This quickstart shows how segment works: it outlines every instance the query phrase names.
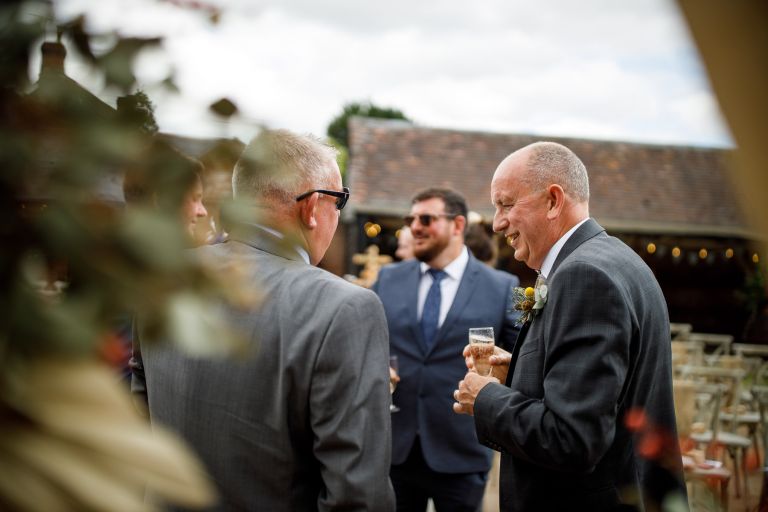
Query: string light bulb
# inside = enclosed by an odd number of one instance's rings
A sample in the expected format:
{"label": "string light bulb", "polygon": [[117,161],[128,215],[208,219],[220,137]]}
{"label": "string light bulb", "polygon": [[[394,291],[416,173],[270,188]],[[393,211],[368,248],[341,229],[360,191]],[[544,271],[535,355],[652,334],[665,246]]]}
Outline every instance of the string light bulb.
{"label": "string light bulb", "polygon": [[672,250],[672,255],[674,258],[678,258],[680,257],[682,253],[680,248],[676,246]]}

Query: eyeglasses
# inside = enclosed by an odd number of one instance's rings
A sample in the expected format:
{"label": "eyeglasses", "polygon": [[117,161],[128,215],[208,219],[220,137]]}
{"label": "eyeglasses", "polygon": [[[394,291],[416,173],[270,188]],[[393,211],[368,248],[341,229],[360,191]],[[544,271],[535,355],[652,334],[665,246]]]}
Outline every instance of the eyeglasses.
{"label": "eyeglasses", "polygon": [[416,216],[412,215],[405,216],[403,219],[405,226],[411,226],[414,220],[418,219],[420,224],[425,227],[429,227],[431,223],[439,218],[445,218],[452,219],[458,216],[457,214],[421,214]]}
{"label": "eyeglasses", "polygon": [[349,187],[343,187],[343,192],[320,189],[312,190],[304,193],[296,197],[295,199],[297,202],[305,199],[310,196],[315,192],[330,196],[336,197],[335,205],[337,210],[342,210],[345,206],[348,200],[350,193]]}

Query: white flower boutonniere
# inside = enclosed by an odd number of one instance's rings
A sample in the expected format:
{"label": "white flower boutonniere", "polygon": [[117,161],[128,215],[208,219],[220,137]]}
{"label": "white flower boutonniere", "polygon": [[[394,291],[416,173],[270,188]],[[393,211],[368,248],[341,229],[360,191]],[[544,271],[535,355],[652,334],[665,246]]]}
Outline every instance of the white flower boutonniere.
{"label": "white flower boutonniere", "polygon": [[513,299],[514,309],[522,312],[521,316],[516,323],[524,324],[530,321],[546,304],[548,291],[546,284],[541,284],[535,288],[531,287],[524,288],[520,287],[513,288]]}

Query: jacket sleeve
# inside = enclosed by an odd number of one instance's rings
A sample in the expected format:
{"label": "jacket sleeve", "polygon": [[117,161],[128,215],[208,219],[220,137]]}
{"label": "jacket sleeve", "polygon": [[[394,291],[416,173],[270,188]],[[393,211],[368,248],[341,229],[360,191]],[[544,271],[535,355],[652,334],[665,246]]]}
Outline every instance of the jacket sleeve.
{"label": "jacket sleeve", "polygon": [[391,451],[391,431],[388,359],[389,350],[387,325],[382,305],[376,296],[368,290],[359,289],[341,304],[326,333],[315,363],[310,393],[310,419],[315,438],[313,449],[321,467],[321,473],[325,488],[318,500],[318,510],[394,511],[394,495],[389,479]]}
{"label": "jacket sleeve", "polygon": [[134,404],[139,413],[143,416],[149,417],[148,400],[148,393],[144,368],[141,352],[141,344],[137,318],[134,317],[132,321],[131,335],[132,339],[132,353],[129,362],[129,366],[131,370],[131,392]]}
{"label": "jacket sleeve", "polygon": [[[549,297],[543,313],[532,321],[541,340],[528,340],[534,330],[532,326],[523,342],[514,372],[511,388],[497,384],[489,384],[478,394],[474,409],[476,427],[479,440],[484,444],[541,466],[565,471],[588,472],[597,464],[612,444],[620,398],[630,366],[630,346],[633,322],[628,300],[623,289],[606,272],[586,262],[573,262],[559,269],[549,289]],[[541,373],[525,374],[526,354],[543,362]],[[541,385],[542,397],[526,391],[532,380]]]}

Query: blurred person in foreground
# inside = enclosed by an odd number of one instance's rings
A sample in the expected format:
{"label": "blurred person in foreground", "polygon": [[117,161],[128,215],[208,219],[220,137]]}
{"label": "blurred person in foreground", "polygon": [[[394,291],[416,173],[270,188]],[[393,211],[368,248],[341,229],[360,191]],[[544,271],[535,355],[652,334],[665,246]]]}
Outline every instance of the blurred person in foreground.
{"label": "blurred person in foreground", "polygon": [[[201,162],[183,154],[164,141],[155,139],[136,163],[125,172],[123,183],[123,191],[127,207],[145,206],[171,213],[173,217],[178,216],[185,233],[189,236],[190,244],[196,245],[195,232],[198,222],[209,215],[203,203],[203,185],[202,178],[203,166]],[[178,210],[178,214],[172,213]]]}
{"label": "blurred person in foreground", "polygon": [[498,259],[498,248],[495,240],[488,232],[485,224],[481,221],[471,223],[468,225],[465,238],[467,247],[477,259],[495,269]]}
{"label": "blurred person in foreground", "polygon": [[472,418],[453,415],[451,395],[456,383],[466,372],[462,351],[468,340],[468,329],[475,327],[494,327],[497,342],[511,344],[518,332],[515,322],[517,315],[510,302],[512,288],[519,283],[516,277],[490,268],[473,257],[466,247],[464,237],[468,208],[463,197],[451,189],[431,188],[417,193],[413,199],[410,213],[405,219],[413,234],[413,250],[417,259],[384,266],[372,288],[383,302],[389,327],[390,352],[398,357],[400,380],[392,400],[400,410],[392,414],[393,443],[391,476],[397,499],[397,511],[425,511],[428,499],[432,499],[437,511],[476,511],[482,499],[487,473],[491,465],[491,451],[478,443]]}
{"label": "blurred person in foreground", "polygon": [[[184,243],[190,246],[196,245],[195,231],[198,221],[206,217],[208,213],[202,201],[203,197],[202,173],[204,168],[201,162],[182,153],[163,140],[154,138],[149,144],[125,171],[123,178],[123,193],[127,209],[145,208],[167,214],[169,219],[178,219],[180,230],[185,238]],[[137,336],[135,323],[131,314],[119,320],[114,333],[118,342],[112,345],[112,354],[117,353],[115,364],[121,371],[121,379],[130,385],[132,371],[131,365],[139,364],[140,359],[132,356],[132,340]]]}
{"label": "blurred person in foreground", "polygon": [[374,294],[316,267],[330,245],[349,192],[343,185],[333,149],[313,139],[283,131],[264,131],[248,145],[235,168],[232,180],[234,197],[249,204],[252,221],[232,224],[228,241],[196,249],[197,255],[222,268],[237,267],[239,277],[265,296],[261,305],[251,310],[228,309],[224,312],[232,326],[246,337],[250,349],[242,359],[200,359],[157,344],[143,348],[144,373],[134,374],[137,392],[146,391],[152,420],[175,429],[197,450],[222,494],[221,510],[309,511],[314,510],[393,511],[394,497],[388,476],[391,441],[389,407],[387,327],[382,306]]}
{"label": "blurred person in foreground", "polygon": [[495,207],[494,229],[509,238],[516,259],[541,273],[535,289],[517,296],[525,323],[511,354],[496,349],[494,378],[475,374],[468,349],[464,351],[470,369],[454,393],[454,411],[473,415],[479,441],[501,452],[500,503],[501,511],[613,510],[687,510],[673,404],[669,322],[664,297],[649,267],[628,247],[589,218],[589,183],[585,166],[571,150],[554,142],[532,143],[508,156],[497,168],[491,184],[492,201]]}

